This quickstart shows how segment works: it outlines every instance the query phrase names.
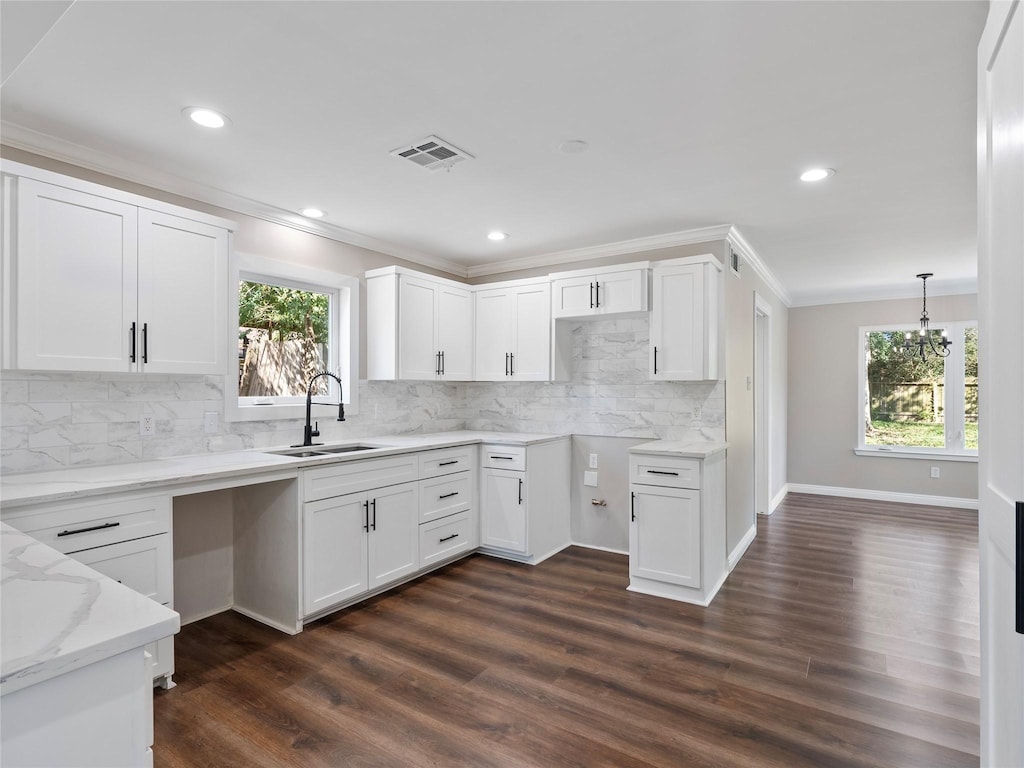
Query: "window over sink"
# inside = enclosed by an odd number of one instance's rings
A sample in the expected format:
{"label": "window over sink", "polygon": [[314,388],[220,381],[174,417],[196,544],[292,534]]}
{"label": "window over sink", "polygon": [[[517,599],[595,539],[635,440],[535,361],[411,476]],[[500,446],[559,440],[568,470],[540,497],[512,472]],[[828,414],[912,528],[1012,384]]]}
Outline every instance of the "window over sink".
{"label": "window over sink", "polygon": [[230,356],[225,387],[225,418],[229,421],[265,420],[304,417],[307,382],[316,373],[325,369],[337,374],[343,383],[339,394],[337,383],[328,377],[321,377],[313,394],[322,402],[344,402],[350,415],[358,412],[358,278],[246,254],[236,254],[232,261],[229,308],[231,347],[238,354]]}

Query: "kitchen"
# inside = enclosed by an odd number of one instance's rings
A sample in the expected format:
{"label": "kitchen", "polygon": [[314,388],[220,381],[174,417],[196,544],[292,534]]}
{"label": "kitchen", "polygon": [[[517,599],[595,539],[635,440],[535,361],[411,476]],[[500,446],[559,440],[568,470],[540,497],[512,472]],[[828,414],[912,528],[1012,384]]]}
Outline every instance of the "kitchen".
{"label": "kitchen", "polygon": [[[350,372],[346,423],[336,423],[329,408],[317,409],[323,443],[384,440],[385,436],[462,431],[573,434],[568,461],[572,480],[568,515],[572,543],[624,553],[629,546],[629,448],[650,440],[728,442],[724,556],[735,565],[754,537],[756,509],[767,512],[785,496],[787,472],[787,368],[790,309],[788,294],[736,226],[693,227],[670,238],[633,236],[592,240],[592,246],[548,248],[561,254],[549,260],[507,259],[513,269],[490,273],[485,281],[532,280],[555,273],[711,255],[721,266],[722,371],[713,381],[651,381],[652,316],[555,320],[554,347],[560,336],[568,341],[568,380],[511,382],[443,380],[388,381],[366,376],[372,347],[362,320],[370,311],[365,273],[393,266],[476,288],[484,284],[478,277],[400,256],[400,249],[377,250],[369,238],[342,240],[341,227],[246,207],[241,200],[195,193],[170,183],[165,187],[123,166],[78,160],[33,145],[5,126],[3,159],[232,221],[231,252],[262,260],[290,260],[297,272],[340,272],[360,281]],[[230,421],[232,379],[223,360],[213,374],[4,371],[5,475],[198,455],[208,456],[279,447],[302,441],[302,419]],[[174,556],[190,565],[174,569],[174,602],[184,621],[225,608],[238,596],[234,576],[237,524],[235,514],[209,515],[233,491],[204,485],[189,501],[174,502],[175,534],[194,526],[195,536],[174,535]],[[772,418],[765,498],[754,487],[754,400],[746,379],[753,377],[755,292],[770,323],[771,365],[768,374]],[[940,481],[909,492],[970,499],[969,462],[947,462]],[[434,174],[411,166],[387,165],[388,173],[408,173],[411,185],[451,183],[472,172],[473,159]],[[583,485],[591,454],[597,454],[597,486]],[[185,144],[225,141],[191,135],[181,120]],[[155,421],[153,435],[139,435],[140,421],[150,415]],[[233,110],[231,130],[244,139],[245,127]],[[518,226],[507,241],[513,245],[526,231]],[[935,296],[933,314],[941,313],[945,297]],[[20,74],[32,83],[31,57]],[[208,413],[215,413],[214,430],[205,432]],[[559,162],[588,159],[562,152]],[[738,274],[731,269],[732,254],[738,254]],[[385,153],[380,163],[401,163]],[[205,582],[212,571],[223,577]],[[603,246],[617,238],[619,248]]]}

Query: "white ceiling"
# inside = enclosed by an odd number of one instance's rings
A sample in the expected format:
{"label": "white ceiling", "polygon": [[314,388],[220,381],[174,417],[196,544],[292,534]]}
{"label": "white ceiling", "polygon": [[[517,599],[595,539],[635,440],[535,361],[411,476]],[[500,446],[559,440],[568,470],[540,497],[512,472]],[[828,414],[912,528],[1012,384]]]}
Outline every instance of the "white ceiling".
{"label": "white ceiling", "polygon": [[[334,236],[474,276],[532,263],[547,254],[642,238],[671,242],[693,229],[734,224],[797,304],[865,296],[918,295],[917,272],[934,271],[929,293],[971,291],[976,277],[975,144],[976,46],[987,10],[985,2],[297,2],[4,2],[0,138],[6,143],[215,202],[234,197],[283,220],[309,204],[324,208]],[[388,153],[434,133],[476,157],[445,171],[429,172]],[[218,133],[195,127],[180,112],[193,104],[226,112],[232,124]],[[812,166],[833,167],[837,175],[815,186],[798,181],[798,173]],[[558,145],[572,138],[590,142],[584,154],[563,154]],[[512,233],[509,240],[494,244],[484,237],[492,228]]]}

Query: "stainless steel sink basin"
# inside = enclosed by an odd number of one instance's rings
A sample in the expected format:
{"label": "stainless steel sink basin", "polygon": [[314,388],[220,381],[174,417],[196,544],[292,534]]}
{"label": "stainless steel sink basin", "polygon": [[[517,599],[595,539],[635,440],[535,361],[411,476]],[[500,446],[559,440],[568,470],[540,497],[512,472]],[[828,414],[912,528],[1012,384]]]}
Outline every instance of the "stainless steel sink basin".
{"label": "stainless steel sink basin", "polygon": [[346,453],[350,452],[372,450],[380,446],[372,446],[356,444],[354,445],[332,446],[316,446],[312,449],[321,453],[328,454]]}
{"label": "stainless steel sink basin", "polygon": [[352,445],[330,446],[322,446],[296,447],[292,448],[265,452],[270,454],[298,458],[307,458],[337,454],[371,450],[381,447],[358,444],[350,444]]}

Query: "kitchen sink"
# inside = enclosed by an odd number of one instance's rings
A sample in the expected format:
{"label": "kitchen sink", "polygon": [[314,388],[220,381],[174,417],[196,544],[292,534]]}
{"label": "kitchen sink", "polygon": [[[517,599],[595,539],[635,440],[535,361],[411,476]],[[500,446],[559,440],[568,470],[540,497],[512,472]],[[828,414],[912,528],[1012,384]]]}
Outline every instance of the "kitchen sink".
{"label": "kitchen sink", "polygon": [[305,447],[301,446],[292,448],[265,452],[270,454],[298,458],[307,458],[353,452],[373,450],[382,446],[374,446],[358,444],[351,445],[331,446],[311,446]]}
{"label": "kitchen sink", "polygon": [[333,446],[316,446],[311,450],[326,454],[332,454],[371,450],[381,447],[382,446],[374,446],[355,444],[356,445]]}

